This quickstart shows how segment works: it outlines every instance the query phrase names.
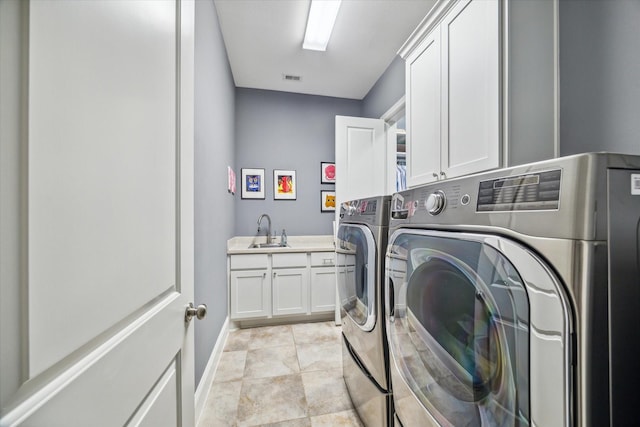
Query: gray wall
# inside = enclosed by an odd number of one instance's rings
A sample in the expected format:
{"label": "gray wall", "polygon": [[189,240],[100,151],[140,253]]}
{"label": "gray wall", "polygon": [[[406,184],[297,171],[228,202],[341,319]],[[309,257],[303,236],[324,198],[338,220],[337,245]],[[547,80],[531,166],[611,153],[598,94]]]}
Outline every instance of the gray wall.
{"label": "gray wall", "polygon": [[[258,216],[262,213],[268,213],[272,220],[272,226],[280,232],[284,227],[289,235],[321,235],[332,234],[333,213],[320,213],[320,190],[334,190],[334,185],[320,184],[320,162],[325,161],[335,161],[335,115],[361,116],[361,101],[272,91],[238,88],[236,94],[236,171],[238,178],[238,192],[235,198],[236,216],[235,235],[251,236],[256,234]],[[241,199],[240,194],[241,168],[265,168],[265,200]],[[298,182],[297,197],[295,201],[273,199],[273,169],[295,170]]]}
{"label": "gray wall", "polygon": [[508,125],[506,167],[552,158],[556,155],[555,130],[556,103],[555,84],[555,14],[556,4],[552,1],[513,1],[509,3],[508,48],[508,101],[507,105]]}
{"label": "gray wall", "polygon": [[363,117],[374,118],[379,118],[403,96],[405,95],[405,62],[401,57],[396,56],[383,75],[378,80],[370,90],[363,100]]}
{"label": "gray wall", "polygon": [[195,380],[199,383],[227,314],[226,240],[233,236],[234,224],[233,196],[227,192],[227,166],[234,166],[234,116],[235,88],[220,30],[213,0],[195,1],[195,153],[195,303],[208,305],[208,317],[195,323]]}
{"label": "gray wall", "polygon": [[609,151],[640,154],[640,0],[595,1],[575,0],[560,0],[560,94],[561,104],[560,150],[562,155],[593,151]]}

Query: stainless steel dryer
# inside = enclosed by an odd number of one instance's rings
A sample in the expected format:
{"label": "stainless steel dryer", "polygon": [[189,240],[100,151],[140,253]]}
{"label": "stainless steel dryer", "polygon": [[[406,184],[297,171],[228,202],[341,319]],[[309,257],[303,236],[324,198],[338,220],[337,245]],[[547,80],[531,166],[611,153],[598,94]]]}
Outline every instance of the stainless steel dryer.
{"label": "stainless steel dryer", "polygon": [[439,182],[393,195],[385,275],[387,332],[390,350],[394,408],[398,424],[406,427],[443,426],[587,426],[592,427],[637,425],[637,404],[640,393],[640,329],[637,325],[640,314],[640,157],[601,153],[578,155]]}
{"label": "stainless steel dryer", "polygon": [[343,370],[345,382],[355,408],[359,416],[367,427],[381,427],[390,426],[391,408],[388,349],[386,343],[386,327],[383,316],[383,301],[384,255],[387,243],[390,196],[384,196],[342,203],[336,244],[337,278],[342,320],[343,342]]}

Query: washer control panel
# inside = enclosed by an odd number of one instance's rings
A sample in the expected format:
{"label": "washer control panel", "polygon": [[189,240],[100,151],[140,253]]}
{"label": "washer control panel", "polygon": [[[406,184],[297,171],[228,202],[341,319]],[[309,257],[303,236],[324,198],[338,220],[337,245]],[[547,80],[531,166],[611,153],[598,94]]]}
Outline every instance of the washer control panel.
{"label": "washer control panel", "polygon": [[342,222],[365,224],[372,226],[388,226],[389,218],[390,202],[391,196],[379,196],[370,198],[347,201],[340,204],[339,220]]}
{"label": "washer control panel", "polygon": [[355,201],[344,202],[341,207],[341,217],[345,216],[364,215],[375,215],[377,211],[378,200],[353,200]]}
{"label": "washer control panel", "polygon": [[[390,216],[393,221],[409,221],[416,224],[442,225],[449,224],[456,225],[472,223],[484,223],[477,214],[487,214],[522,211],[559,211],[564,168],[557,168],[521,171],[512,175],[506,175],[504,171],[488,172],[481,175],[458,178],[436,182],[397,193],[393,196]],[[487,222],[495,225],[495,217]],[[512,226],[511,220],[507,218],[507,226]]]}
{"label": "washer control panel", "polygon": [[559,169],[539,172],[480,181],[478,188],[477,212],[510,211],[537,210],[557,210],[559,206],[562,171]]}
{"label": "washer control panel", "polygon": [[438,190],[428,195],[425,201],[425,206],[428,213],[433,216],[437,215],[442,212],[446,204],[446,195],[442,190]]}

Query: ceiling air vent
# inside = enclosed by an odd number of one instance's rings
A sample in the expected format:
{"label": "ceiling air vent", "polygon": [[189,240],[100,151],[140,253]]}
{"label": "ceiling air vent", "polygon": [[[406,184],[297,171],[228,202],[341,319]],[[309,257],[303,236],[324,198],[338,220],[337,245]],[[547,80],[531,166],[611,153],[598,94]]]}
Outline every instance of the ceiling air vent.
{"label": "ceiling air vent", "polygon": [[283,80],[287,81],[291,81],[298,82],[302,80],[302,77],[298,75],[284,74],[283,75]]}

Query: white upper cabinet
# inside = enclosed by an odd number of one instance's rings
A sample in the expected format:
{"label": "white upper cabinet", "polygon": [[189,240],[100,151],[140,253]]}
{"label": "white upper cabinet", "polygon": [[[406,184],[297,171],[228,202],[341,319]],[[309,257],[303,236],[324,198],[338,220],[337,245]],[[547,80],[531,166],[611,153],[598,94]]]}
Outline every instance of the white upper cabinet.
{"label": "white upper cabinet", "polygon": [[554,118],[557,113],[557,66],[556,55],[557,42],[554,15],[557,8],[556,0],[545,2],[513,2],[503,3],[498,0],[455,0],[438,2],[398,53],[406,60],[407,174],[407,184],[411,187],[437,180],[553,157],[558,150]]}
{"label": "white upper cabinet", "polygon": [[499,72],[498,1],[466,0],[458,3],[444,18],[440,28],[442,44],[442,64],[441,169],[444,177],[453,177],[498,167],[500,159],[499,146]]}
{"label": "white upper cabinet", "polygon": [[408,88],[406,95],[407,156],[407,185],[411,186],[436,180],[440,174],[441,132],[441,54],[440,31],[433,31],[427,37],[407,60],[406,73],[406,80]]}

